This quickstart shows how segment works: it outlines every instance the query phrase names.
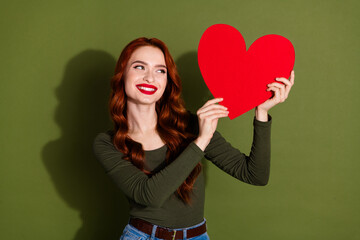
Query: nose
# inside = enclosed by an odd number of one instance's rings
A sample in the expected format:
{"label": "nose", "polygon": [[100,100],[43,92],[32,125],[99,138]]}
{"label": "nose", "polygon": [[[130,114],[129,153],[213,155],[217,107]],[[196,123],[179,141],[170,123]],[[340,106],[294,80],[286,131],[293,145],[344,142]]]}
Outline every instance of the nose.
{"label": "nose", "polygon": [[146,71],[144,77],[144,81],[148,82],[151,83],[149,82],[154,82],[154,77],[152,72],[150,71]]}

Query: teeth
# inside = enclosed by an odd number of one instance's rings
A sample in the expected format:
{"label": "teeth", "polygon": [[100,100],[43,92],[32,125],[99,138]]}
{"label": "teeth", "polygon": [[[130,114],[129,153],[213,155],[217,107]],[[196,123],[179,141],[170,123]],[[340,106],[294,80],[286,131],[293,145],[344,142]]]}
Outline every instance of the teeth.
{"label": "teeth", "polygon": [[144,87],[142,86],[138,86],[138,88],[146,91],[155,91],[155,89],[151,88]]}

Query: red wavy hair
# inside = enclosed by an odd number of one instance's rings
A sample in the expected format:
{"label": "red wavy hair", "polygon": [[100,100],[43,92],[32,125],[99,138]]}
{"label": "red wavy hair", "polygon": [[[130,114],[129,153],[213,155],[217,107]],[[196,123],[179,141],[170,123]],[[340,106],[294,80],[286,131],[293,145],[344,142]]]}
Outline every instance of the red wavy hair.
{"label": "red wavy hair", "polygon": [[[195,134],[188,131],[187,127],[190,115],[186,110],[181,95],[181,81],[174,61],[166,45],[161,41],[155,38],[147,38],[143,37],[131,41],[123,50],[117,62],[114,75],[111,80],[111,92],[109,102],[109,108],[111,117],[114,124],[114,132],[113,143],[116,148],[124,154],[124,159],[130,161],[137,167],[148,175],[155,174],[144,169],[144,151],[141,144],[133,140],[127,136],[128,130],[127,111],[127,97],[125,92],[124,75],[125,68],[133,52],[140,47],[145,46],[150,46],[157,47],[163,52],[167,69],[167,85],[163,94],[156,104],[156,111],[158,116],[156,129],[160,137],[166,144],[168,148],[165,161],[167,165],[173,161],[196,136]],[[177,190],[177,194],[185,203],[190,204],[191,202],[190,194],[193,188],[194,183],[201,170],[201,164],[199,162],[187,178]]]}

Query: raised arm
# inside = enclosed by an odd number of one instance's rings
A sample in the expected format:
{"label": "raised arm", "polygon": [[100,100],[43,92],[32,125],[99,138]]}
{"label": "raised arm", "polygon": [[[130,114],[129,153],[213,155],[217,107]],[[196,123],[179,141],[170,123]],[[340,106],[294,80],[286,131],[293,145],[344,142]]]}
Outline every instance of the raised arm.
{"label": "raised arm", "polygon": [[191,143],[178,157],[177,159],[160,171],[150,177],[148,176],[136,167],[129,161],[123,159],[123,154],[116,149],[112,143],[110,135],[104,133],[100,133],[95,137],[93,144],[93,149],[96,157],[103,166],[106,172],[123,192],[127,196],[136,202],[142,205],[154,207],[160,207],[170,195],[174,193],[177,189],[189,175],[196,165],[203,158],[204,153],[195,143]]}
{"label": "raised arm", "polygon": [[[223,138],[219,132],[215,131],[218,118],[223,117],[226,110],[224,107],[214,104],[219,101],[215,99],[207,102],[197,113],[199,120],[199,137],[195,142],[199,147],[205,151],[205,157],[211,161],[217,166],[229,174],[244,182],[255,185],[264,185],[268,184],[270,164],[270,144],[271,116],[267,114],[271,108],[280,103],[285,102],[294,83],[295,74],[292,70],[290,80],[282,77],[276,78],[275,82],[268,84],[267,91],[273,91],[273,96],[255,108],[253,143],[249,157],[233,147]],[[205,129],[208,131],[202,131],[208,134],[202,134],[201,129]],[[209,127],[201,127],[201,125]]]}
{"label": "raised arm", "polygon": [[248,156],[241,152],[224,139],[219,132],[215,132],[210,142],[205,150],[205,157],[221,169],[236,178],[244,182],[254,185],[258,185],[262,186],[268,184],[270,165],[270,141],[271,125],[272,119],[269,114],[267,122],[258,121],[255,117],[253,123],[254,127],[253,136],[253,141],[250,154]]}

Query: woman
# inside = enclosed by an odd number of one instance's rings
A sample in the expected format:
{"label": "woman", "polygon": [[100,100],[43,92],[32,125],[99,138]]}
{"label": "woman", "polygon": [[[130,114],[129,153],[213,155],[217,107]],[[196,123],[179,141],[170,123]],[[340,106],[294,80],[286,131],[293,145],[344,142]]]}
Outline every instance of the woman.
{"label": "woman", "polygon": [[204,214],[204,181],[200,161],[204,157],[229,174],[244,182],[255,185],[266,185],[269,177],[270,149],[270,132],[271,118],[267,110],[286,99],[294,82],[294,72],[292,72],[290,81],[284,78],[268,85],[268,91],[273,91],[273,97],[255,108],[253,145],[249,157],[232,147],[216,130],[218,119],[228,116],[227,108],[219,104],[221,97],[207,101],[197,112],[196,117],[185,110],[181,96],[181,82],[174,62],[165,44],[157,39],[138,38],[132,41],[123,50],[117,63],[114,76],[111,81],[111,94],[109,104],[110,112],[114,125],[114,129],[97,135],[94,141],[94,153],[105,169],[107,173],[124,193],[129,200],[131,217],[120,239],[190,239],[195,240],[208,239]]}

